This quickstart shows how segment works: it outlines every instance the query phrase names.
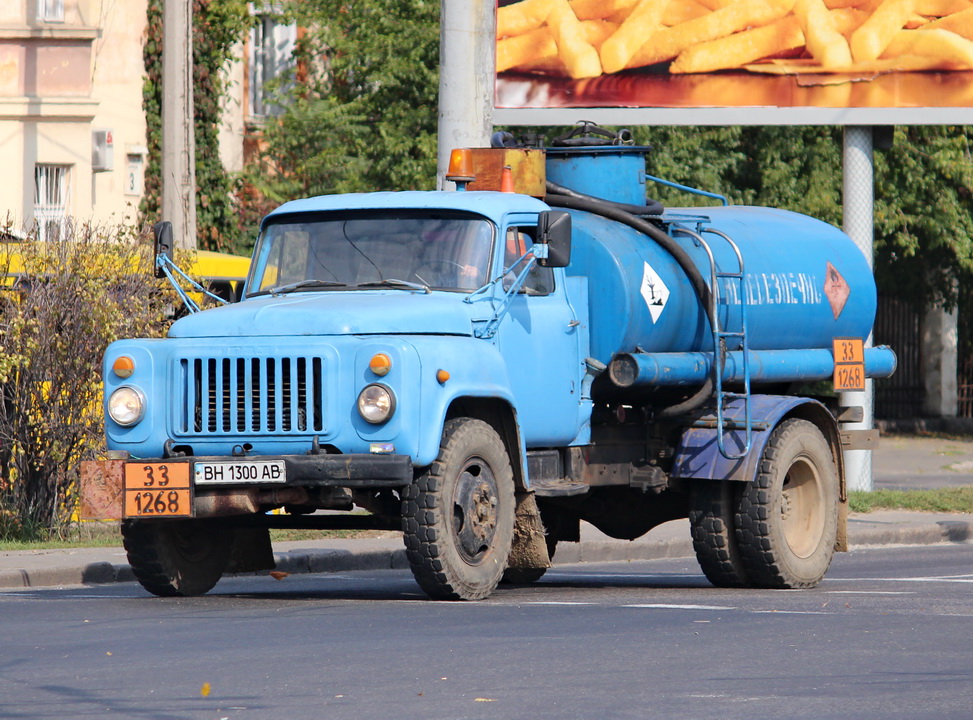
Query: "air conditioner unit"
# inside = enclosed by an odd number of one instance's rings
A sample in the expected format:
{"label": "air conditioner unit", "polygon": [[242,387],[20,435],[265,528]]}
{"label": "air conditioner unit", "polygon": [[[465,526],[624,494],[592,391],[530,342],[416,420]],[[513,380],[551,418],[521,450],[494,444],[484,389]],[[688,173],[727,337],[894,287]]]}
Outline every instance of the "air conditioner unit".
{"label": "air conditioner unit", "polygon": [[92,130],[92,171],[97,172],[112,171],[114,168],[114,153],[113,130]]}

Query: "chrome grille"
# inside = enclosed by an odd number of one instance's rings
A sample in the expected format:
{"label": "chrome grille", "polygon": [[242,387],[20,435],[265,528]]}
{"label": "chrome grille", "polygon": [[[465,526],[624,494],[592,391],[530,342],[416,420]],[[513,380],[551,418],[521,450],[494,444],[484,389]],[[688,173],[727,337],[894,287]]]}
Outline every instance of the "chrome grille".
{"label": "chrome grille", "polygon": [[261,357],[239,358],[215,357],[194,357],[179,359],[179,372],[181,391],[178,429],[181,434],[217,435],[222,434],[294,434],[317,433],[324,431],[323,402],[323,360],[317,357]]}

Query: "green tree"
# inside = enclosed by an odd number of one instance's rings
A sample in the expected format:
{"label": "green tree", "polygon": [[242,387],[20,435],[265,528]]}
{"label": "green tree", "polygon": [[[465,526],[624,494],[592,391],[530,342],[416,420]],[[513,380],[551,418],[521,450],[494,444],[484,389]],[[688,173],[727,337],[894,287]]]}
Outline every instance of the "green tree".
{"label": "green tree", "polygon": [[876,240],[876,267],[881,289],[908,299],[919,308],[940,304],[951,307],[958,301],[958,289],[969,286],[973,270],[973,157],[970,150],[973,127],[945,126],[896,127],[893,149],[876,155],[875,214]]}
{"label": "green tree", "polygon": [[263,127],[264,149],[246,173],[245,181],[267,200],[279,202],[305,195],[374,190],[430,189],[435,186],[438,105],[439,3],[428,0],[316,0],[312,3],[292,0],[283,4],[289,17],[306,30],[297,43],[295,73],[278,84],[278,104],[284,109],[279,116],[268,119]]}

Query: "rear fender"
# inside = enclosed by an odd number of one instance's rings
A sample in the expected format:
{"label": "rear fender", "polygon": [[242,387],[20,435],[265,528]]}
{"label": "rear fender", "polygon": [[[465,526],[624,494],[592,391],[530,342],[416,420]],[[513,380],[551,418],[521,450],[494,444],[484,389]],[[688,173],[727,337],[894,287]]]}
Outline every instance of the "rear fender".
{"label": "rear fender", "polygon": [[[715,414],[700,415],[692,425],[684,430],[677,448],[670,476],[676,478],[736,481],[749,482],[755,478],[760,460],[772,431],[784,418],[799,417],[814,423],[821,431],[832,449],[840,483],[840,499],[845,500],[845,476],[837,422],[828,409],[819,401],[809,398],[789,396],[751,395],[752,442],[750,450],[744,458],[728,459],[721,454],[718,446]],[[742,399],[732,399],[727,405],[724,415],[727,424],[743,425],[745,421],[745,407]],[[724,445],[729,451],[738,452],[743,450],[746,440],[745,429],[724,430]]]}

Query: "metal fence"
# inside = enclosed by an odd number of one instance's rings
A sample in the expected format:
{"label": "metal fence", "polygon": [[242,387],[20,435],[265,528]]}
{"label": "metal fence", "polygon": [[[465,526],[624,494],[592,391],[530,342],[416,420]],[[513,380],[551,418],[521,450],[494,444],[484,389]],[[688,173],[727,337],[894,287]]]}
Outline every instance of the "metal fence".
{"label": "metal fence", "polygon": [[920,371],[921,327],[921,315],[912,305],[893,297],[879,296],[873,335],[873,345],[890,345],[894,350],[898,360],[896,372],[889,378],[875,381],[875,400],[874,413],[876,418],[885,419],[917,418],[921,416],[924,396],[924,386]]}
{"label": "metal fence", "polygon": [[957,416],[965,418],[973,418],[973,288],[966,287],[961,290],[958,311],[958,375],[957,379],[958,399],[958,405]]}

